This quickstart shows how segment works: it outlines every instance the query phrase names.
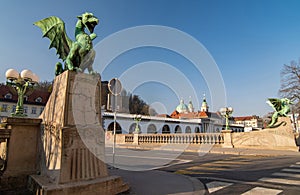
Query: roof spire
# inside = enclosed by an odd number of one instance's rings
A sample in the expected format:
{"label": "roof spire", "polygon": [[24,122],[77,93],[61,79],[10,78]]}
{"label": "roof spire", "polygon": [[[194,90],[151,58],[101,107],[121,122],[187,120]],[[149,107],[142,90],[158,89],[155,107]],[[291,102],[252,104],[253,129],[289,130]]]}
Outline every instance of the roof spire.
{"label": "roof spire", "polygon": [[206,100],[205,93],[203,95],[203,101],[201,107],[201,111],[206,112],[208,112],[209,105],[208,107]]}

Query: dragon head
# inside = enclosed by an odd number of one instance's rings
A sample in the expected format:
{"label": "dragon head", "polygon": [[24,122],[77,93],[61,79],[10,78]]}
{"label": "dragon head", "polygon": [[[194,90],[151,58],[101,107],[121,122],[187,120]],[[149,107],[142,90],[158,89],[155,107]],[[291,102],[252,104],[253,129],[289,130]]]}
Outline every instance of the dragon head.
{"label": "dragon head", "polygon": [[82,14],[81,16],[77,16],[78,19],[81,20],[82,24],[88,29],[90,33],[93,33],[95,27],[99,22],[98,18],[96,17],[91,13],[85,12],[87,13]]}
{"label": "dragon head", "polygon": [[281,99],[282,103],[283,103],[287,105],[293,104],[293,103],[290,99],[286,98],[283,98]]}

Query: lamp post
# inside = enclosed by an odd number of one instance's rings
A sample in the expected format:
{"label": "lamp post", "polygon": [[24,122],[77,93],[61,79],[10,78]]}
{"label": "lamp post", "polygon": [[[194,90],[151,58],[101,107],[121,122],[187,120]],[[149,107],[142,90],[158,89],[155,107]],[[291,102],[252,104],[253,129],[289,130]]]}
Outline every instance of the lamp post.
{"label": "lamp post", "polygon": [[13,69],[8,69],[5,74],[7,79],[7,85],[10,86],[14,87],[16,90],[18,95],[18,99],[15,113],[10,114],[13,116],[22,117],[28,116],[24,113],[23,102],[24,104],[24,96],[26,92],[27,89],[34,86],[34,85],[38,83],[39,79],[38,76],[33,73],[29,70],[24,70],[20,73]]}
{"label": "lamp post", "polygon": [[229,118],[233,112],[233,108],[231,107],[225,107],[223,108],[222,109],[221,107],[220,112],[223,117],[225,117],[225,124],[226,122],[225,130],[229,130]]}
{"label": "lamp post", "polygon": [[115,168],[115,156],[116,138],[116,128],[117,112],[119,108],[117,100],[117,96],[119,96],[122,90],[122,86],[121,81],[116,78],[114,78],[110,80],[108,84],[108,88],[111,93],[115,98],[114,99],[114,105],[111,105],[111,107],[114,112],[114,120],[113,137],[113,152],[112,150],[113,156],[113,168]]}
{"label": "lamp post", "polygon": [[139,134],[140,133],[139,124],[140,120],[141,122],[142,116],[140,115],[135,114],[133,120],[134,118],[134,120],[136,123],[136,125],[134,133]]}

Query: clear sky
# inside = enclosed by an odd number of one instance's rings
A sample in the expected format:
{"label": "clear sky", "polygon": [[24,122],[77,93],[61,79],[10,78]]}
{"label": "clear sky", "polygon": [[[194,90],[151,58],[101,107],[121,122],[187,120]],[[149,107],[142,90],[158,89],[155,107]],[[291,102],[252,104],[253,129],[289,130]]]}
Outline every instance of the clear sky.
{"label": "clear sky", "polygon": [[[100,24],[96,27],[95,32],[98,36],[94,41],[94,46],[98,56],[93,67],[101,74],[103,80],[108,80],[114,77],[120,78],[127,90],[139,95],[160,112],[166,112],[170,114],[178,104],[180,98],[184,99],[186,103],[191,99],[198,110],[204,93],[214,112],[222,106],[232,106],[235,110],[234,115],[239,116],[256,114],[261,116],[272,110],[265,102],[268,97],[278,97],[278,91],[280,87],[280,71],[284,65],[300,57],[300,1],[296,0],[166,0],[103,0],[93,1],[49,0],[45,1],[39,0],[18,1],[14,0],[1,0],[0,13],[1,20],[0,43],[0,81],[5,82],[5,72],[9,67],[19,70],[30,69],[38,75],[43,80],[52,80],[54,76],[54,65],[58,60],[54,49],[48,50],[49,40],[43,37],[40,29],[33,25],[34,22],[53,15],[61,18],[66,22],[67,35],[74,40],[74,28],[77,20],[76,16],[86,11],[94,13],[100,20]],[[219,101],[220,96],[224,95],[217,89],[223,85],[226,93],[223,101]],[[112,54],[112,59],[107,60],[107,64],[102,63],[108,55]],[[204,54],[199,45],[206,49],[210,55]],[[149,40],[143,46],[138,39]],[[217,69],[213,66],[212,60],[215,64]],[[115,51],[118,55],[113,57]],[[188,40],[193,40],[190,45]],[[178,52],[183,47],[182,53]]]}

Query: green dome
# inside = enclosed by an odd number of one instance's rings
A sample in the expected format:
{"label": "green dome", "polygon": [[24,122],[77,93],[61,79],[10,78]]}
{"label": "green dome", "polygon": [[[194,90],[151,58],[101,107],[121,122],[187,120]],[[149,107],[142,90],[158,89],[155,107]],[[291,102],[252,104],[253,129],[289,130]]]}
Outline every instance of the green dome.
{"label": "green dome", "polygon": [[188,112],[188,107],[186,104],[185,105],[183,100],[180,100],[180,104],[176,107],[176,111],[179,113],[183,113]]}

